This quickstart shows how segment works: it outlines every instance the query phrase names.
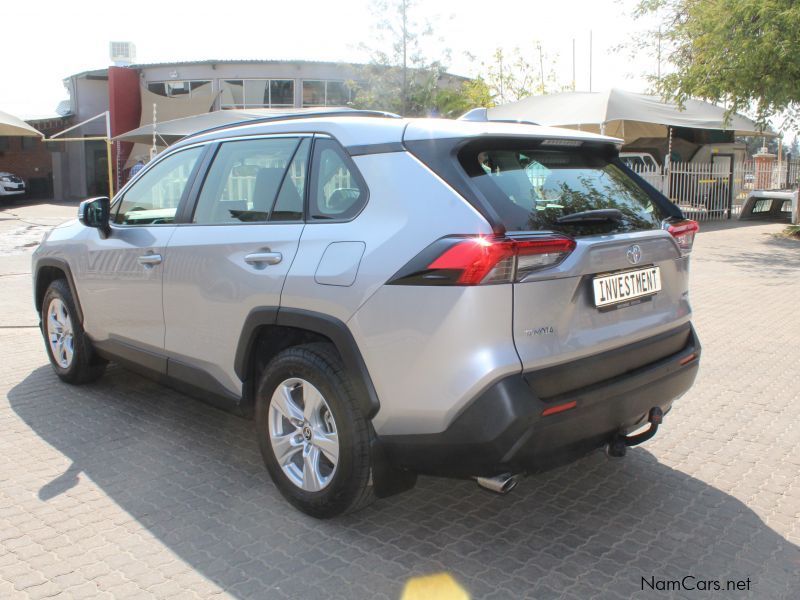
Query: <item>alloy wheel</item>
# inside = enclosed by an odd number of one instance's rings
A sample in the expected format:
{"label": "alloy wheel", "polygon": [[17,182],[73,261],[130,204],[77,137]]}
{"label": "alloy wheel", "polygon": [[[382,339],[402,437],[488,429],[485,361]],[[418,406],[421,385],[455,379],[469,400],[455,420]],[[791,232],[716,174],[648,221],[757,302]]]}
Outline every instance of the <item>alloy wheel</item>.
{"label": "alloy wheel", "polygon": [[274,455],[283,472],[294,485],[305,491],[316,492],[325,488],[333,479],[339,459],[339,440],[335,421],[329,406],[320,391],[308,381],[300,378],[288,378],[277,386],[270,401],[268,431]]}
{"label": "alloy wheel", "polygon": [[71,365],[74,354],[74,332],[70,314],[66,305],[60,298],[54,298],[49,304],[46,323],[47,337],[54,360],[60,368],[67,369]]}

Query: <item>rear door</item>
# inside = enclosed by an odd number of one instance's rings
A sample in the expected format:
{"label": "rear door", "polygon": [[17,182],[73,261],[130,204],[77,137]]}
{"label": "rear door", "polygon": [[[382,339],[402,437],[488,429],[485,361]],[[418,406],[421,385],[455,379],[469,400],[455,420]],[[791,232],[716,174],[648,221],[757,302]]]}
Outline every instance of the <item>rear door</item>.
{"label": "rear door", "polygon": [[210,385],[235,396],[241,394],[241,382],[234,372],[234,360],[241,331],[250,311],[257,307],[278,307],[286,275],[294,259],[304,225],[303,210],[309,149],[311,138],[307,136],[271,136],[227,141],[219,144],[205,179],[196,183],[197,200],[190,223],[177,228],[168,245],[169,259],[164,272],[164,315],[166,326],[165,344],[170,375],[197,384],[210,374]]}
{"label": "rear door", "polygon": [[542,269],[520,257],[514,292],[513,339],[525,370],[539,369],[617,348],[676,329],[689,320],[688,285],[688,262],[672,235],[665,228],[665,220],[677,213],[666,199],[644,191],[609,149],[585,147],[579,142],[547,144],[545,140],[517,141],[504,144],[498,140],[482,148],[473,144],[459,159],[478,190],[486,198],[511,237],[528,237],[551,231],[574,238],[577,246],[558,266]]}

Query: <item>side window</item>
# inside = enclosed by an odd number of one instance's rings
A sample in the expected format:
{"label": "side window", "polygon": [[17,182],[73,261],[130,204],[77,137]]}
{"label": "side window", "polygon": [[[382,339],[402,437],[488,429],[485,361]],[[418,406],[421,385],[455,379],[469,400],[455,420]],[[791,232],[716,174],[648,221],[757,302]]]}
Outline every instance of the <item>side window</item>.
{"label": "side window", "polygon": [[272,211],[269,217],[269,221],[303,221],[303,209],[310,144],[310,138],[305,138],[297,150],[284,180]]}
{"label": "side window", "polygon": [[315,141],[312,171],[312,184],[309,209],[311,218],[317,220],[345,220],[354,217],[363,207],[367,199],[367,189],[360,176],[349,158],[334,140],[326,139],[319,139]]}
{"label": "side window", "polygon": [[299,144],[298,138],[267,138],[227,142],[221,145],[208,172],[198,199],[193,220],[195,224],[231,224],[245,222],[266,222],[287,173],[287,168]]}
{"label": "side window", "polygon": [[124,194],[114,217],[114,223],[129,225],[152,225],[173,223],[178,206],[191,174],[205,148],[201,146],[179,152],[162,160],[146,172]]}

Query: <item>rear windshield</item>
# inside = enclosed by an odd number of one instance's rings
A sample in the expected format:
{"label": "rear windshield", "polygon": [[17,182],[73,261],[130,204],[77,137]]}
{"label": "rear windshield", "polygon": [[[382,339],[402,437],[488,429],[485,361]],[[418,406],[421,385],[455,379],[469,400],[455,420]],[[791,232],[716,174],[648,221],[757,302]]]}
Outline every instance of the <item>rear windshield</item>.
{"label": "rear windshield", "polygon": [[[527,150],[495,149],[471,151],[460,156],[462,166],[498,214],[503,225],[510,231],[554,230],[574,235],[629,232],[660,228],[664,217],[646,192],[611,158],[596,152],[574,148],[553,150],[537,149]],[[569,223],[559,222],[566,215],[615,208],[619,213],[611,212],[612,217],[604,219],[595,213]]]}

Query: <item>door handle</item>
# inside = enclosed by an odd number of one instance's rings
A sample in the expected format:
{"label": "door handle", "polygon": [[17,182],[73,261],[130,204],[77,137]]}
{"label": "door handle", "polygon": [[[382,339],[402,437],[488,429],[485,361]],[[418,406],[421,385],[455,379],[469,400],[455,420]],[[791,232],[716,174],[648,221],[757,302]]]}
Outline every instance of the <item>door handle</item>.
{"label": "door handle", "polygon": [[152,266],[160,264],[162,261],[162,256],[159,254],[146,254],[148,255],[139,256],[137,260],[138,260],[139,264],[146,266]]}
{"label": "door handle", "polygon": [[249,254],[244,257],[245,262],[252,265],[266,264],[271,265],[280,263],[282,259],[282,254],[278,252],[270,252],[266,251],[264,252],[257,252]]}

